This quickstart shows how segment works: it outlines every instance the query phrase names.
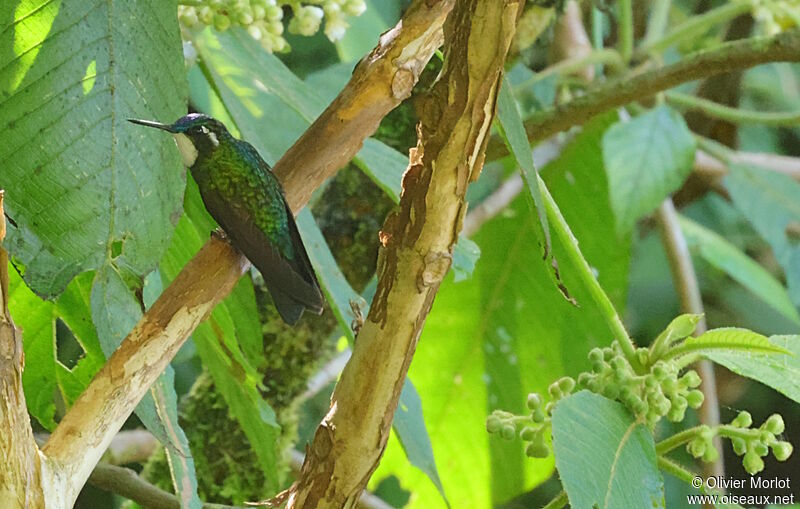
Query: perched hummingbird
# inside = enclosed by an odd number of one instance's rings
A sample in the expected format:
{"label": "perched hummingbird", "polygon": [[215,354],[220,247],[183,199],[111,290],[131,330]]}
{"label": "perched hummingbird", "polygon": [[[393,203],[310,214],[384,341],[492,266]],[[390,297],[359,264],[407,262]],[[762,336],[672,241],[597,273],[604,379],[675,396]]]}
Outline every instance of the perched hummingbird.
{"label": "perched hummingbird", "polygon": [[243,252],[262,274],[279,314],[286,323],[295,324],[306,308],[317,314],[322,314],[323,297],[290,209],[286,203],[282,187],[269,166],[251,144],[233,137],[221,122],[207,115],[194,113],[185,116],[170,124],[134,119],[128,119],[133,123],[163,130],[173,134],[184,163],[190,170],[199,188],[205,207],[230,238],[233,245]]}

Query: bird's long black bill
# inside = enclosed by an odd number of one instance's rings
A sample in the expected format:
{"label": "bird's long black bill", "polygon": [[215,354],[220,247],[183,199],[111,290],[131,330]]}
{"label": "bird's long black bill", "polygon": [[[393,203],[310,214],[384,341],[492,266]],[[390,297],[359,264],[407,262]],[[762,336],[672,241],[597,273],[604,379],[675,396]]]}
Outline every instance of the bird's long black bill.
{"label": "bird's long black bill", "polygon": [[138,119],[126,119],[130,122],[136,124],[159,129],[169,132],[173,133],[175,132],[172,125],[162,123],[153,121]]}

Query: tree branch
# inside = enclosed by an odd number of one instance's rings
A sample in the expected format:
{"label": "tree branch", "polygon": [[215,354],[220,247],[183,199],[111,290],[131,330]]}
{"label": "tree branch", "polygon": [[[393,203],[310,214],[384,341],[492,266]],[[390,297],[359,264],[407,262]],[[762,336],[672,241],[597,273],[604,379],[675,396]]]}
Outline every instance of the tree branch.
{"label": "tree branch", "polygon": [[[589,90],[586,94],[567,103],[535,114],[525,122],[528,139],[533,142],[544,139],[573,126],[580,125],[599,114],[634,101],[644,99],[662,91],[690,81],[726,72],[753,67],[762,63],[784,61],[795,62],[800,61],[800,30],[796,29],[770,37],[746,39],[723,44],[715,48],[690,55],[671,65],[635,74],[631,73]],[[494,136],[487,151],[487,159],[491,160],[507,155],[507,149],[499,138]]]}
{"label": "tree branch", "polygon": [[290,489],[288,508],[333,508],[352,507],[375,469],[388,439],[395,409],[416,344],[438,288],[449,268],[465,208],[464,196],[468,183],[479,175],[494,113],[497,92],[506,56],[522,6],[520,1],[472,0],[457,2],[446,27],[445,61],[442,74],[423,104],[418,145],[411,151],[409,167],[404,177],[400,209],[388,218],[382,232],[378,271],[379,283],[369,314],[355,342],[352,358],[345,368],[332,396],[331,409],[318,428],[307,452],[298,482]]}

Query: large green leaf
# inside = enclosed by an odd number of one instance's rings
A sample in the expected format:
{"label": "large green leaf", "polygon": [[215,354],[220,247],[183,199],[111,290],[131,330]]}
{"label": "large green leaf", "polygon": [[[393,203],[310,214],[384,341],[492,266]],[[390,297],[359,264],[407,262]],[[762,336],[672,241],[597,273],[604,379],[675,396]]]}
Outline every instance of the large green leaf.
{"label": "large green leaf", "polygon": [[796,402],[800,404],[800,335],[786,335],[784,336],[773,336],[768,339],[776,347],[787,351],[791,354],[762,353],[758,351],[736,350],[729,351],[719,350],[704,352],[704,355],[713,361],[722,365],[734,372],[765,384],[782,393]]}
{"label": "large green leaf", "polygon": [[[9,265],[9,309],[18,327],[22,330],[23,344],[26,355],[25,369],[23,373],[23,385],[29,412],[49,431],[55,427],[55,406],[54,399],[56,386],[60,389],[65,403],[69,407],[85,388],[90,380],[105,362],[91,319],[89,308],[89,291],[93,274],[89,273],[76,277],[56,302],[44,301],[33,293],[25,284],[13,268]],[[61,320],[70,330],[83,351],[77,363],[71,370],[59,362],[56,350],[56,319]]]}
{"label": "large green leaf", "polygon": [[679,217],[680,225],[690,248],[713,266],[723,271],[788,319],[800,326],[800,315],[793,305],[785,289],[769,272],[724,238],[712,231],[685,217]]}
{"label": "large green leaf", "polygon": [[732,327],[711,329],[697,337],[689,337],[673,350],[673,353],[680,354],[695,352],[706,352],[714,350],[735,351],[744,351],[754,353],[782,354],[789,353],[785,350],[777,347],[764,336],[747,329]]}
{"label": "large green leaf", "polygon": [[770,244],[778,261],[784,270],[790,297],[795,306],[800,307],[800,241],[789,230],[800,227],[800,184],[787,175],[772,171],[738,165],[731,165],[730,173],[725,182],[733,200],[734,206],[740,210],[764,239]]}
{"label": "large green leaf", "polygon": [[[421,397],[433,448],[443,485],[454,507],[488,508],[533,487],[552,473],[553,461],[527,459],[520,444],[487,435],[483,424],[488,410],[499,408],[524,414],[527,392],[545,392],[550,381],[566,373],[574,374],[586,368],[586,353],[594,346],[607,345],[612,337],[588,293],[581,287],[569,263],[561,262],[561,274],[581,306],[577,308],[564,299],[552,282],[534,231],[539,222],[530,212],[526,198],[520,197],[502,214],[485,223],[473,237],[483,253],[471,279],[455,284],[451,277],[444,281],[424,328],[410,374]],[[607,185],[601,165],[600,139],[610,119],[606,117],[593,122],[566,147],[561,157],[542,170],[542,175],[581,244],[583,250],[615,304],[621,308],[625,300],[630,240],[617,236],[607,197]],[[388,475],[397,475],[405,488],[414,490],[410,507],[436,508],[444,506],[434,485],[422,482],[421,475],[408,467],[396,441],[391,441],[373,483]],[[553,243],[556,256],[563,252],[559,242]]]}
{"label": "large green leaf", "polygon": [[560,479],[568,496],[571,509],[633,509],[665,507],[663,481],[657,466],[655,447],[652,434],[643,423],[637,423],[629,412],[621,404],[587,391],[582,391],[561,401],[556,405],[552,419],[553,447]]}
{"label": "large green leaf", "polygon": [[611,203],[616,215],[617,225],[624,231],[630,230],[638,219],[654,210],[665,197],[678,189],[692,169],[696,144],[694,137],[679,114],[666,106],[661,106],[636,117],[627,122],[620,122],[608,130],[603,140],[603,156],[609,181]]}
{"label": "large green leaf", "polygon": [[6,188],[6,211],[18,227],[10,227],[5,245],[18,265],[24,266],[24,279],[36,293],[48,296],[58,295],[75,275],[88,269],[114,265],[141,276],[153,268],[167,245],[180,207],[183,184],[179,157],[170,140],[157,133],[132,126],[125,121],[128,117],[175,118],[186,111],[184,68],[175,7],[173,3],[138,0],[127,2],[68,0],[57,1],[27,0],[1,3],[0,12],[0,126],[5,136],[0,146],[0,187]]}

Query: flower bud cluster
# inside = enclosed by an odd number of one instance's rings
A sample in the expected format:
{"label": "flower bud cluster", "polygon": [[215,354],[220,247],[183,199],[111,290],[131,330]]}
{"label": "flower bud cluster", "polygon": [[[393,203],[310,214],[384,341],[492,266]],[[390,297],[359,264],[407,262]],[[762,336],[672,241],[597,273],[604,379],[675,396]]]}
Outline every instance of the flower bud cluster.
{"label": "flower bud cluster", "polygon": [[753,9],[752,15],[756,23],[757,29],[760,34],[770,36],[800,26],[800,0],[762,0],[757,2]]}
{"label": "flower bud cluster", "polygon": [[[778,461],[786,461],[794,451],[790,442],[778,440],[777,436],[783,433],[785,426],[782,416],[778,414],[773,414],[758,428],[752,428],[752,416],[747,412],[742,410],[730,424],[721,428],[720,433],[730,438],[735,453],[743,458],[742,462],[746,471],[752,475],[764,470],[764,463],[762,458],[768,455],[770,450]],[[692,450],[688,451],[693,454]]]}
{"label": "flower bud cluster", "polygon": [[511,440],[518,436],[524,441],[528,443],[525,450],[527,456],[537,458],[546,458],[550,453],[550,447],[547,441],[547,433],[551,423],[552,410],[558,401],[571,394],[576,385],[575,380],[570,377],[564,377],[549,385],[548,390],[550,401],[546,403],[538,393],[529,394],[526,404],[529,411],[528,415],[521,416],[500,410],[495,411],[487,417],[486,425],[488,433],[497,433],[505,439]]}
{"label": "flower bud cluster", "polygon": [[290,33],[308,36],[314,35],[320,29],[324,17],[325,25],[324,32],[332,42],[341,39],[349,25],[345,19],[349,16],[359,16],[366,8],[364,0],[312,0],[304,2],[297,0],[199,0],[195,5],[179,5],[178,16],[183,28],[190,29],[200,26],[212,26],[219,31],[224,31],[233,26],[239,26],[245,28],[251,37],[261,42],[262,46],[269,52],[287,52],[290,48],[284,37],[284,18],[285,10],[292,10],[287,27]]}
{"label": "flower bud cluster", "polygon": [[[661,360],[655,362],[645,374],[637,374],[622,353],[618,343],[614,342],[611,347],[593,349],[589,354],[592,370],[578,376],[578,383],[593,392],[621,402],[638,418],[646,420],[651,428],[665,415],[672,422],[682,422],[687,407],[698,408],[703,404],[703,393],[696,389],[701,383],[700,377],[694,370],[690,370],[681,375],[678,367],[674,362]],[[637,359],[644,366],[648,366],[649,354],[647,349],[641,348],[636,351]]]}

